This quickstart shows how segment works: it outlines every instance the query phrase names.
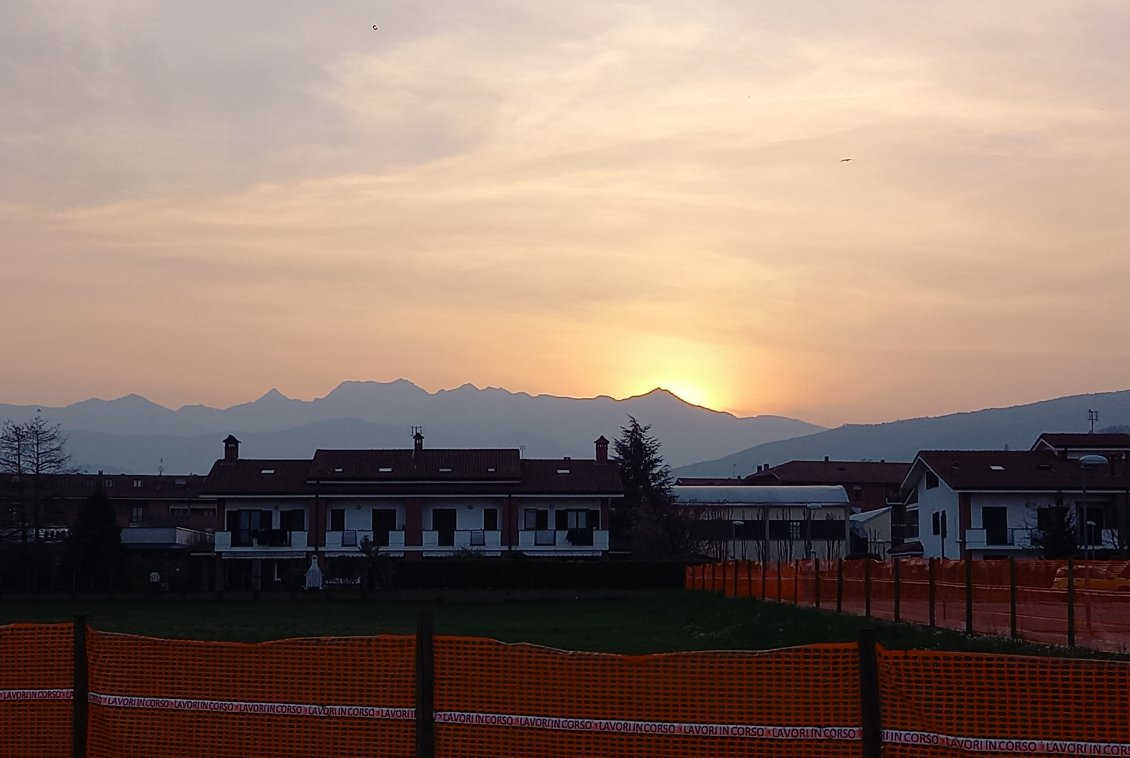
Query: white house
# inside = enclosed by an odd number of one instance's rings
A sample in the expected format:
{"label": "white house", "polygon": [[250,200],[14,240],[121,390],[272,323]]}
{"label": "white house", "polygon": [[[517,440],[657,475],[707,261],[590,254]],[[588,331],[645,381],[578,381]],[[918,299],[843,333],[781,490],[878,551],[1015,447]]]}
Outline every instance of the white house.
{"label": "white house", "polygon": [[903,484],[908,525],[917,538],[895,552],[914,553],[919,547],[923,557],[962,558],[984,558],[1039,555],[1032,539],[1056,506],[1067,506],[1075,515],[1081,549],[1115,549],[1126,544],[1129,484],[1124,458],[1115,453],[1089,459],[1067,456],[1038,443],[1031,451],[919,451]]}

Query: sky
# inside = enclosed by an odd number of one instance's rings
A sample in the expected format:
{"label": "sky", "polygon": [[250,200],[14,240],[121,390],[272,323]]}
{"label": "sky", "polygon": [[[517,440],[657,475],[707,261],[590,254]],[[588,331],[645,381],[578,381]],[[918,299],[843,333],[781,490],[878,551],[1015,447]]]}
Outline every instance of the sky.
{"label": "sky", "polygon": [[410,380],[432,392],[470,383],[538,394],[626,397],[664,386],[691,402],[741,415],[780,414],[826,425],[879,422],[1129,388],[1130,170],[1130,5],[1123,0],[1001,0],[736,2],[452,0],[397,2],[46,0],[8,7],[0,32],[0,294],[0,402],[54,406],[137,393],[170,408],[196,403],[222,407],[254,399],[273,387],[294,398],[322,397],[343,380]]}

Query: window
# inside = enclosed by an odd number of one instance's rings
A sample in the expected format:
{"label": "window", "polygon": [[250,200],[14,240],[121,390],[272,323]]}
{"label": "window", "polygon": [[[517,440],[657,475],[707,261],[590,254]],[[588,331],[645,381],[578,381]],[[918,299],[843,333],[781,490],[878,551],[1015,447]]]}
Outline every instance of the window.
{"label": "window", "polygon": [[330,531],[343,531],[345,528],[345,510],[341,508],[330,509]]}
{"label": "window", "polygon": [[133,488],[142,488],[143,484],[143,482],[141,479],[135,478],[132,483]]}
{"label": "window", "polygon": [[527,508],[523,510],[523,529],[528,530],[544,530],[548,529],[548,521],[549,511],[546,509],[537,509]]}
{"label": "window", "polygon": [[494,508],[487,508],[483,510],[483,529],[487,531],[498,531],[498,510]]}
{"label": "window", "polygon": [[797,540],[801,539],[801,521],[788,521],[788,535],[790,540]]}
{"label": "window", "polygon": [[939,480],[937,475],[933,472],[927,471],[925,475],[925,489],[931,489],[939,487]]}
{"label": "window", "polygon": [[140,523],[145,521],[145,514],[146,510],[144,506],[133,506],[131,512],[131,523]]}
{"label": "window", "polygon": [[943,511],[937,511],[932,514],[932,534],[935,535],[940,536],[944,539],[947,535],[947,522],[946,513]]}
{"label": "window", "polygon": [[582,529],[587,528],[587,511],[583,510],[566,510],[557,512],[557,527],[560,529]]}
{"label": "window", "polygon": [[304,509],[291,509],[282,512],[280,515],[280,529],[284,531],[305,531],[305,520],[306,514]]}
{"label": "window", "polygon": [[105,478],[103,482],[103,486],[108,489],[113,487],[113,479],[109,478]]}
{"label": "window", "polygon": [[379,547],[387,547],[390,543],[390,533],[397,530],[397,510],[389,508],[374,508],[371,512],[371,530],[373,534],[373,543]]}

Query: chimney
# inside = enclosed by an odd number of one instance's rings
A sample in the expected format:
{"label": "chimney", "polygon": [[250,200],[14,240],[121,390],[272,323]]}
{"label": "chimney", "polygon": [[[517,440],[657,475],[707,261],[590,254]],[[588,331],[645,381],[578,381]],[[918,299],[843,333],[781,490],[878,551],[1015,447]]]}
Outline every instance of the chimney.
{"label": "chimney", "polygon": [[229,463],[239,460],[239,449],[240,441],[231,434],[224,440],[224,461]]}
{"label": "chimney", "polygon": [[424,437],[422,433],[422,427],[416,426],[418,427],[413,427],[413,435],[414,445],[413,454],[414,456],[420,453],[423,449],[423,443]]}
{"label": "chimney", "polygon": [[829,462],[829,456],[825,455],[824,458],[824,462]]}
{"label": "chimney", "polygon": [[595,459],[596,463],[601,464],[607,463],[608,459],[608,451],[609,441],[602,435],[594,442],[595,446]]}

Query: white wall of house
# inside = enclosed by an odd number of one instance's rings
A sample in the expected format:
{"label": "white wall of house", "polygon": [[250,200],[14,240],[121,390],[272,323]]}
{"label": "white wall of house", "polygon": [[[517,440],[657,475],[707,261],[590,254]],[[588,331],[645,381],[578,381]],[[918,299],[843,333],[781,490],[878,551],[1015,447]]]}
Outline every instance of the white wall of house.
{"label": "white wall of house", "polygon": [[960,539],[958,523],[958,494],[941,479],[935,487],[927,488],[927,477],[923,476],[918,481],[918,538],[923,548],[923,557],[928,558],[934,557],[957,558],[960,554]]}
{"label": "white wall of house", "polygon": [[403,501],[395,499],[351,498],[328,498],[324,501],[325,517],[326,521],[325,528],[329,531],[332,525],[331,510],[340,509],[344,511],[344,529],[349,530],[367,532],[371,530],[373,519],[372,512],[376,509],[390,509],[396,511],[396,521],[398,528],[402,529],[405,518],[405,506]]}
{"label": "white wall of house", "polygon": [[[1032,547],[1032,533],[1037,527],[1038,510],[1057,505],[1057,494],[1048,492],[970,492],[970,524],[963,535],[959,529],[959,494],[942,481],[934,488],[926,489],[924,476],[918,483],[918,539],[923,547],[923,558],[960,558],[963,542],[974,557],[986,555],[1013,555],[1020,557],[1035,555],[1036,549]],[[1002,534],[986,520],[986,509],[1004,508],[1006,516]],[[1117,536],[1109,526],[1093,536],[1101,546],[1115,547]],[[1076,494],[1065,492],[1064,503],[1070,506],[1083,504]],[[940,534],[940,518],[945,520],[945,535]]]}
{"label": "white wall of house", "polygon": [[425,500],[422,509],[423,527],[425,532],[433,529],[433,515],[436,510],[454,510],[456,514],[456,530],[460,531],[469,530],[482,530],[484,526],[484,512],[489,509],[496,510],[496,522],[498,526],[496,530],[500,530],[503,522],[503,502],[499,499],[482,498],[478,499],[466,498]]}

